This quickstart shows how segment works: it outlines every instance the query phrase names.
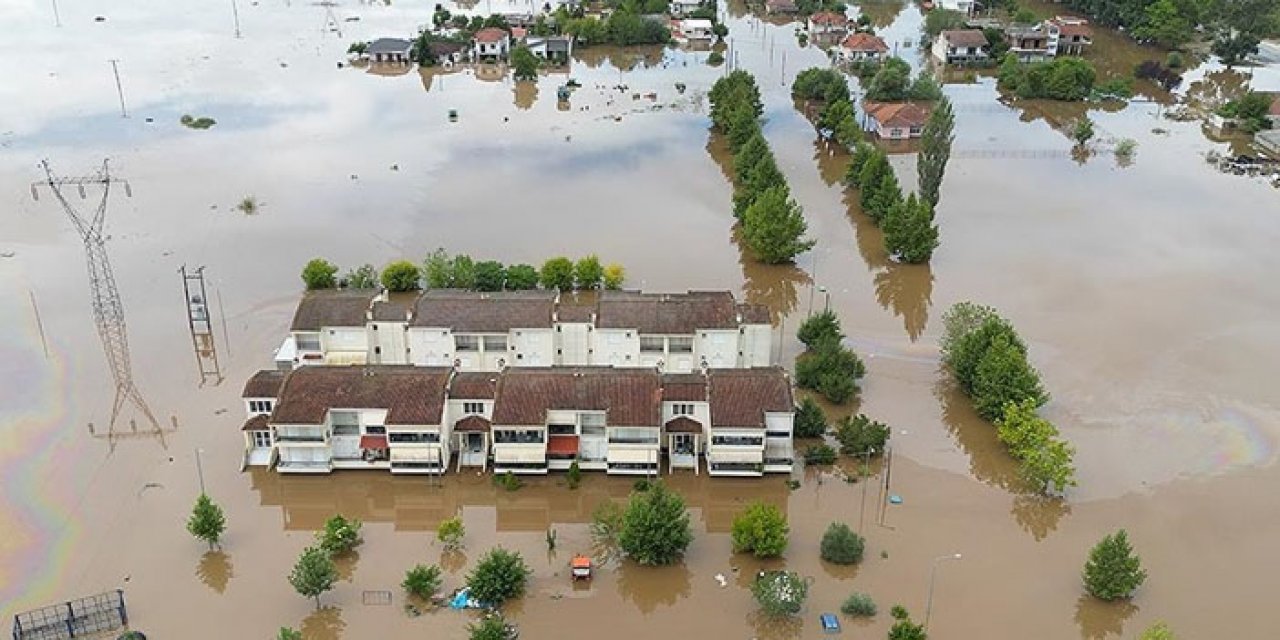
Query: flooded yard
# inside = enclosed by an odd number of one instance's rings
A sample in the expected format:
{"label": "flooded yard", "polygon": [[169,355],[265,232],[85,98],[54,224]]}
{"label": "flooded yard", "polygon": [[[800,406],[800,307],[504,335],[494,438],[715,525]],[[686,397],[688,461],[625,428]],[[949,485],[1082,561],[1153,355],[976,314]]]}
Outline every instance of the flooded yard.
{"label": "flooded yard", "polygon": [[[491,545],[520,550],[536,571],[529,594],[506,607],[526,638],[647,638],[678,633],[720,638],[817,638],[819,613],[832,612],[854,590],[872,594],[883,613],[867,623],[845,620],[848,637],[883,637],[894,602],[922,618],[933,559],[963,553],[939,567],[929,631],[938,638],[1131,638],[1155,620],[1167,620],[1182,638],[1266,638],[1280,518],[1280,399],[1273,376],[1279,358],[1280,193],[1262,181],[1218,173],[1202,157],[1240,142],[1208,138],[1199,121],[1177,122],[1161,116],[1175,102],[1215,104],[1248,86],[1280,91],[1277,69],[1194,68],[1173,95],[1143,95],[1128,105],[1087,105],[1100,135],[1089,158],[1073,158],[1067,126],[1086,106],[1002,101],[990,77],[945,87],[957,110],[957,140],[937,210],[942,243],[929,266],[897,265],[884,255],[879,234],[840,183],[848,157],[821,142],[788,93],[795,72],[827,61],[821,49],[798,46],[793,22],[757,20],[736,3],[726,8],[736,63],[755,74],[765,95],[765,134],[819,244],[790,266],[763,266],[744,254],[735,239],[724,143],[710,132],[704,95],[725,68],[707,66],[708,51],[580,48],[568,69],[546,73],[534,84],[514,83],[504,69],[340,69],[349,42],[406,34],[432,18],[429,4],[340,2],[335,33],[322,6],[304,2],[240,2],[238,39],[229,3],[59,2],[57,21],[47,3],[19,0],[0,6],[0,51],[0,470],[0,612],[5,614],[123,587],[135,625],[156,638],[270,637],[282,625],[301,627],[306,638],[464,637],[469,614],[446,611],[407,616],[399,580],[412,563],[440,563],[451,589]],[[627,266],[628,286],[650,290],[729,289],[772,308],[786,366],[799,350],[793,331],[810,309],[830,304],[870,369],[853,409],[893,425],[892,490],[904,503],[883,506],[877,482],[849,483],[839,471],[797,470],[794,491],[780,478],[736,480],[677,474],[668,481],[690,504],[696,536],[685,563],[660,570],[609,562],[588,586],[569,584],[568,559],[589,546],[589,515],[601,501],[626,499],[632,480],[591,474],[573,491],[556,474],[507,493],[480,476],[449,474],[439,481],[351,471],[315,479],[241,470],[242,382],[269,365],[300,295],[300,266],[319,255],[346,267],[422,258],[435,248],[515,263],[594,253]],[[1017,326],[1053,397],[1045,412],[1077,450],[1079,485],[1062,504],[1023,495],[1014,464],[938,365],[941,312],[963,299],[994,305]],[[128,322],[133,378],[159,426],[128,404],[107,438],[115,389],[94,324],[82,240],[47,189],[31,198],[43,158],[61,175],[88,175],[107,157],[133,193],[113,192],[106,213],[106,243]],[[753,499],[784,507],[792,528],[784,565],[814,579],[803,616],[782,628],[758,616],[747,586],[760,563],[731,553],[729,523]],[[312,532],[336,511],[365,520],[365,541],[319,612],[284,579]],[[1106,606],[1083,596],[1078,575],[1090,545],[1124,526],[1151,575],[1132,602]],[[178,268],[206,266],[222,379],[202,382],[188,330]],[[224,551],[209,553],[182,528],[201,481],[228,514]],[[818,560],[820,534],[832,520],[849,523],[869,538],[865,562],[851,570]],[[874,3],[865,9],[893,42],[916,42],[922,17],[914,4]],[[433,538],[437,522],[458,513],[469,529],[464,551],[445,555]],[[1148,55],[1115,35],[1100,38],[1116,69]],[[1119,164],[1110,150],[1124,137],[1139,143],[1132,166]],[[892,156],[903,185],[914,184],[914,153]],[[564,107],[555,92],[570,77],[582,84]],[[217,120],[207,131],[179,124],[185,114]],[[392,605],[365,604],[365,591],[391,591]],[[98,196],[91,190],[71,203],[91,216]],[[251,216],[235,207],[248,196],[259,204]],[[898,51],[919,68],[915,43]],[[110,60],[118,60],[124,117]],[[526,4],[498,2],[492,10],[528,10]],[[546,530],[557,530],[557,550],[547,551]]]}

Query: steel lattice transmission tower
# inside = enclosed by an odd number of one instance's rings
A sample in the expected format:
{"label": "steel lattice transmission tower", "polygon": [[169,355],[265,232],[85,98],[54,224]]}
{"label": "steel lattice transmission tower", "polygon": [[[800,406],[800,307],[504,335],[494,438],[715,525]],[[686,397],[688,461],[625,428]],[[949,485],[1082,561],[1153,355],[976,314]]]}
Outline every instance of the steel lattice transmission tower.
{"label": "steel lattice transmission tower", "polygon": [[[109,425],[109,433],[114,434],[114,425],[125,402],[131,402],[153,426],[157,434],[164,434],[150,408],[139,392],[133,379],[125,313],[110,264],[103,233],[107,205],[112,186],[117,183],[124,187],[126,195],[131,197],[131,189],[127,181],[110,176],[108,161],[104,160],[97,175],[78,177],[56,177],[46,159],[40,163],[46,174],[46,180],[32,184],[32,196],[38,199],[38,187],[48,187],[61,204],[83,241],[88,271],[93,315],[115,383],[115,393]],[[75,187],[82,199],[86,196],[86,186],[100,186],[102,190],[101,198],[91,218],[87,218],[78,212],[63,192],[64,187]]]}

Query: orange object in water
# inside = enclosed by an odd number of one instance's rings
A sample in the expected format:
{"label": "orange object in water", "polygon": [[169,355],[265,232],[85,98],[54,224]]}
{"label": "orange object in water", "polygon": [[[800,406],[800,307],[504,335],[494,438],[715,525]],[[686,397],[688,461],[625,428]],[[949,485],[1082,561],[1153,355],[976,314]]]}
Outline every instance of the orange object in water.
{"label": "orange object in water", "polygon": [[574,580],[591,578],[592,562],[589,557],[582,555],[575,555],[571,562],[571,574]]}

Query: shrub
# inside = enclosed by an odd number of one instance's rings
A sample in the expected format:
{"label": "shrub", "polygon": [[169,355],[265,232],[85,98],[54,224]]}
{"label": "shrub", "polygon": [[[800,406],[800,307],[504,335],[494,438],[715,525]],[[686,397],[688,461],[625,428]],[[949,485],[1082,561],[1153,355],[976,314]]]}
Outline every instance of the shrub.
{"label": "shrub", "polygon": [[758,502],[750,505],[733,521],[731,535],[735,553],[751,553],[758,558],[768,558],[780,556],[787,546],[789,528],[784,515],[776,506]]}
{"label": "shrub", "polygon": [[823,443],[815,446],[810,446],[805,449],[803,455],[804,461],[806,465],[828,465],[832,464],[836,461],[837,455],[836,450],[827,444]]}
{"label": "shrub", "polygon": [[474,289],[476,285],[476,273],[474,260],[470,256],[463,254],[459,254],[454,257],[450,265],[450,275],[451,281],[450,286],[461,289]]}
{"label": "shrub", "polygon": [[437,529],[437,538],[443,545],[446,550],[453,550],[460,549],[463,545],[463,540],[465,536],[465,526],[461,517],[455,516],[444,520],[440,523]]}
{"label": "shrub", "polygon": [[211,550],[218,543],[226,524],[225,516],[221,508],[209,498],[206,494],[202,493],[198,498],[195,504],[191,515],[187,522],[187,530],[195,537],[207,542]]}
{"label": "shrub", "polygon": [[506,277],[506,271],[501,262],[490,260],[480,262],[475,264],[475,288],[479,291],[501,291],[505,285]]}
{"label": "shrub", "polygon": [[837,424],[835,435],[840,444],[840,452],[847,455],[862,455],[872,449],[872,455],[879,455],[883,453],[887,442],[891,434],[891,429],[885,424],[872,420],[864,414],[845,417]]}
{"label": "shrub", "polygon": [[510,599],[517,598],[523,594],[528,580],[532,573],[520,554],[499,547],[491,550],[482,557],[473,570],[467,577],[467,584],[470,589],[470,595],[478,601],[488,605],[497,606]]}
{"label": "shrub", "polygon": [[506,272],[506,280],[505,285],[508,290],[531,290],[537,287],[539,279],[539,274],[536,268],[531,265],[525,264],[518,264],[509,266]]}
{"label": "shrub", "polygon": [[570,489],[576,489],[580,485],[581,479],[581,471],[577,460],[571,461],[571,463],[566,476],[567,483]]}
{"label": "shrub", "polygon": [[410,261],[400,260],[389,264],[382,270],[381,281],[384,287],[393,292],[402,292],[413,291],[419,289],[420,269]]}
{"label": "shrub", "polygon": [[493,477],[494,484],[508,491],[517,491],[522,485],[522,481],[510,471],[500,474],[495,474]]}
{"label": "shrub", "polygon": [[820,437],[825,433],[827,428],[826,417],[820,405],[810,397],[805,397],[797,407],[795,417],[795,436],[801,438],[813,438]]}
{"label": "shrub", "polygon": [[[287,627],[281,627],[278,632],[276,640],[303,640],[303,637],[300,631]],[[132,640],[130,639],[122,639],[125,640]]]}
{"label": "shrub", "polygon": [[513,625],[507,622],[500,612],[492,611],[485,614],[473,623],[468,624],[468,640],[510,640],[516,637]]}
{"label": "shrub", "polygon": [[1145,630],[1139,638],[1139,640],[1177,640],[1169,626],[1164,622],[1157,622],[1152,626]]}
{"label": "shrub", "polygon": [[707,58],[707,64],[710,66],[721,66],[725,61],[724,55],[717,51],[712,51]]}
{"label": "shrub", "polygon": [[1129,597],[1145,580],[1147,573],[1141,567],[1140,558],[1133,551],[1128,540],[1126,531],[1122,529],[1115,533],[1104,537],[1091,551],[1083,573],[1083,578],[1086,589],[1091,595],[1100,599],[1110,601]]}
{"label": "shrub", "polygon": [[888,635],[888,640],[926,640],[927,635],[922,625],[916,624],[912,622],[907,610],[900,605],[895,605],[891,610],[891,614],[896,621],[891,628]]}
{"label": "shrub", "polygon": [[375,267],[370,264],[364,264],[357,268],[351,270],[342,278],[346,286],[353,289],[369,289],[377,287],[380,282],[379,274]]}
{"label": "shrub", "polygon": [[566,257],[555,257],[544,262],[540,274],[540,282],[543,288],[565,291],[572,290],[574,283],[574,263]]}
{"label": "shrub", "polygon": [[858,617],[871,617],[876,615],[878,611],[876,604],[869,594],[863,593],[853,593],[843,603],[840,610],[847,615]]}
{"label": "shrub", "polygon": [[301,554],[288,579],[290,583],[300,595],[315,599],[316,609],[320,607],[320,595],[332,588],[338,577],[336,568],[330,554],[324,549],[317,547],[307,547]]}
{"label": "shrub", "polygon": [[808,100],[819,100],[827,102],[835,102],[840,100],[849,101],[851,96],[844,74],[835,69],[814,67],[799,72],[793,82],[791,93],[793,97]]}
{"label": "shrub", "polygon": [[320,258],[314,258],[305,265],[301,275],[307,290],[330,289],[336,286],[335,276],[338,271],[338,267],[332,263]]}
{"label": "shrub", "polygon": [[633,493],[623,515],[618,540],[619,545],[623,552],[641,565],[664,565],[673,563],[681,557],[692,539],[689,516],[682,498],[660,482],[653,482],[648,490]]}
{"label": "shrub", "polygon": [[409,593],[423,599],[430,599],[438,590],[441,583],[441,568],[435,565],[425,565],[419,564],[408,570],[401,586]]}
{"label": "shrub", "polygon": [[839,404],[851,398],[857,389],[857,380],[865,374],[865,366],[854,352],[833,341],[818,343],[816,350],[807,351],[796,359],[796,383],[800,388],[816,390],[831,402]]}
{"label": "shrub", "polygon": [[838,318],[834,311],[825,310],[808,317],[801,324],[797,332],[798,339],[809,349],[813,349],[823,343],[830,342],[839,342],[844,336]]}
{"label": "shrub", "polygon": [[327,520],[322,531],[317,532],[317,540],[319,547],[331,555],[337,555],[352,550],[362,542],[360,535],[362,524],[358,519],[346,519],[340,513]]}
{"label": "shrub", "polygon": [[820,546],[820,554],[822,559],[837,565],[849,565],[859,563],[863,556],[865,545],[864,539],[858,534],[854,532],[844,523],[831,523],[822,538]]}
{"label": "shrub", "polygon": [[1137,146],[1137,142],[1130,138],[1125,138],[1118,143],[1114,152],[1117,158],[1127,161],[1132,159],[1136,151]]}
{"label": "shrub", "polygon": [[1183,55],[1176,51],[1168,53],[1165,64],[1167,67],[1176,69],[1184,67],[1185,63]]}
{"label": "shrub", "polygon": [[620,290],[625,280],[625,270],[623,266],[617,263],[611,263],[605,267],[603,275],[604,287],[609,290]]}
{"label": "shrub", "polygon": [[598,257],[594,255],[590,255],[578,260],[574,267],[574,280],[578,289],[584,290],[600,288],[603,278],[603,269]]}
{"label": "shrub", "polygon": [[752,584],[752,593],[766,615],[773,617],[793,616],[800,612],[807,597],[808,582],[795,572],[777,571],[761,572]]}

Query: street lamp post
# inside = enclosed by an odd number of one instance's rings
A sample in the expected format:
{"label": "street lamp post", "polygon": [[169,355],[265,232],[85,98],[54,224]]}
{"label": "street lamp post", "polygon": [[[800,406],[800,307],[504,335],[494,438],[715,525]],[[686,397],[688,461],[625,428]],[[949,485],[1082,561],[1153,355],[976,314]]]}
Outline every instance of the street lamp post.
{"label": "street lamp post", "polygon": [[202,495],[206,493],[204,480],[203,476],[201,454],[202,450],[196,447],[195,452],[199,482]]}
{"label": "street lamp post", "polygon": [[830,293],[828,288],[824,286],[821,286],[817,289],[824,294],[824,312],[830,312]]}
{"label": "street lamp post", "polygon": [[859,519],[858,533],[861,534],[864,524],[865,505],[867,488],[867,480],[865,471],[869,466],[869,458],[875,451],[875,447],[871,447],[861,454],[864,463],[863,468],[859,471],[860,481],[863,485]]}
{"label": "street lamp post", "polygon": [[962,554],[954,553],[956,554],[940,556],[934,559],[931,568],[930,578],[924,623],[923,628],[927,632],[930,619],[936,572],[939,562],[943,560],[953,559],[958,560],[962,558]]}

